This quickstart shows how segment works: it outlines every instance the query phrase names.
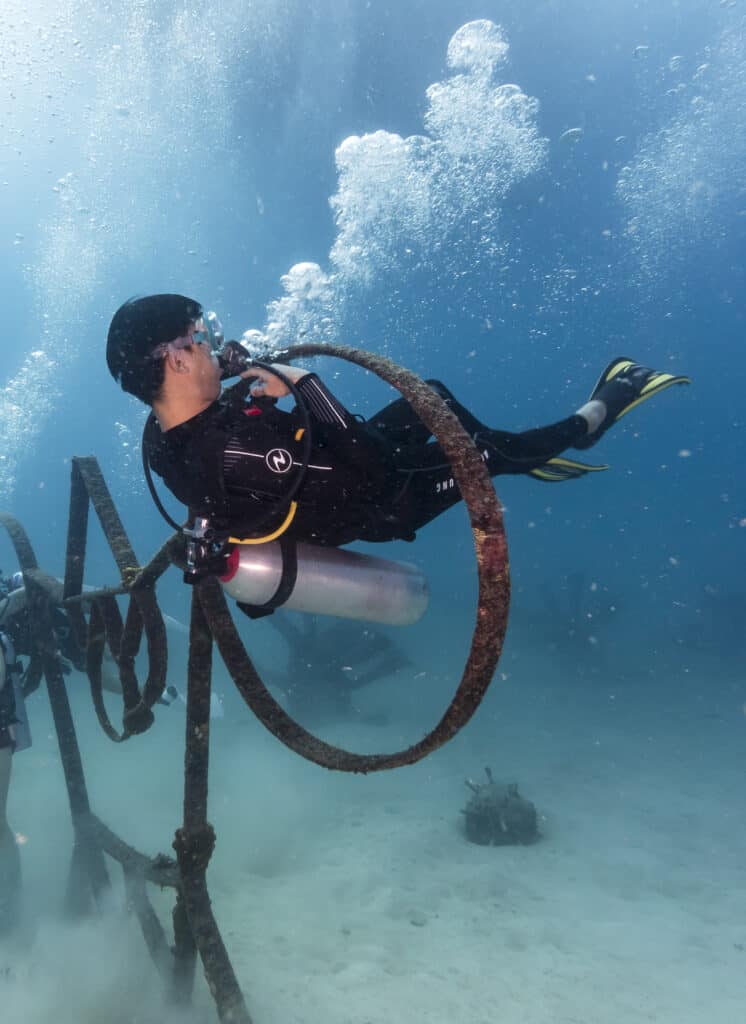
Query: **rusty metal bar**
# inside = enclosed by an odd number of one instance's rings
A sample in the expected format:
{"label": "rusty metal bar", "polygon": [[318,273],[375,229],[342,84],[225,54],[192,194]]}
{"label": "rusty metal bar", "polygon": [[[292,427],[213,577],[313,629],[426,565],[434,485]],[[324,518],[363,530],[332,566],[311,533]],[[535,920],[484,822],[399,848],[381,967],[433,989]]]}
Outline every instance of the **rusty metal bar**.
{"label": "rusty metal bar", "polygon": [[0,523],[6,530],[15,549],[20,570],[24,571],[38,568],[36,557],[27,535],[20,523],[14,517],[4,513],[0,513]]}
{"label": "rusty metal bar", "polygon": [[141,874],[124,871],[126,897],[129,905],[137,915],[145,943],[164,984],[170,984],[173,967],[172,957],[163,927],[148,897],[145,879]]}
{"label": "rusty metal bar", "polygon": [[90,455],[89,457],[75,457],[72,462],[83,482],[90,502],[93,506],[117,565],[123,582],[129,586],[140,571],[131,543],[116,509],[96,459]]}
{"label": "rusty metal bar", "polygon": [[175,1005],[183,1007],[191,1003],[196,965],[197,948],[187,914],[184,897],[181,890],[177,890],[176,900],[172,914],[172,921],[174,937],[172,977],[169,992],[171,1000]]}
{"label": "rusty metal bar", "polygon": [[[132,599],[122,641],[120,673],[129,674],[129,680],[123,679],[123,691],[131,702],[133,696],[126,688],[126,682],[134,679],[134,657],[139,647],[141,631],[144,627],[148,650],[148,676],[137,703],[132,702],[125,707],[124,722],[125,736],[144,732],[153,722],[152,708],[162,695],[166,685],[167,653],[165,625],[153,591],[154,582],[166,566],[166,559],[172,548],[167,542],[149,565],[149,573],[144,577],[97,462],[94,457],[77,457],[73,461],[99,520],[125,585]],[[136,608],[140,622],[133,613]]]}
{"label": "rusty metal bar", "polygon": [[156,886],[176,888],[180,885],[180,878],[176,863],[172,857],[160,854],[154,858],[147,857],[126,843],[104,824],[96,814],[92,812],[79,820],[79,829],[98,844],[106,854],[121,864],[124,870],[131,874],[138,874]]}
{"label": "rusty metal bar", "polygon": [[33,654],[30,659],[23,681],[23,694],[25,699],[36,691],[40,685],[43,674],[43,668],[41,660],[38,654]]}
{"label": "rusty metal bar", "polygon": [[[73,459],[71,469],[69,512],[65,562],[65,574],[63,586],[63,600],[72,594],[79,594],[82,590],[87,539],[89,499],[85,484],[75,460]],[[84,651],[86,640],[86,621],[81,605],[70,606],[67,612],[79,648]]]}
{"label": "rusty metal bar", "polygon": [[86,657],[86,671],[89,679],[91,696],[95,711],[100,724],[107,737],[115,742],[121,742],[128,737],[124,734],[120,734],[111,723],[105,704],[103,694],[103,657],[107,636],[104,617],[100,601],[92,604],[88,627],[87,642],[85,647]]}
{"label": "rusty metal bar", "polygon": [[258,719],[290,749],[311,761],[334,770],[368,773],[414,763],[451,739],[472,717],[490,684],[500,656],[506,630],[510,591],[506,541],[501,509],[491,481],[479,453],[470,437],[439,395],[413,373],[387,359],[345,346],[331,345],[297,345],[282,353],[286,359],[312,355],[331,355],[367,368],[399,390],[435,437],[447,457],[468,510],[474,540],[479,581],[478,604],[473,639],[462,677],[451,703],[433,730],[415,745],[393,754],[358,755],[327,744],[300,727],[274,699],[255,671],[229,613],[216,579],[207,580],[200,590],[204,611],[223,659],[242,696]]}
{"label": "rusty metal bar", "polygon": [[182,881],[181,889],[189,925],[202,961],[209,986],[215,1000],[221,1021],[237,1024],[251,1024],[251,1019],[213,914],[206,882],[206,871],[214,848],[215,833],[207,818],[212,649],[212,640],[200,601],[198,584],[193,594],[191,611],[185,758],[185,777],[183,826],[177,831],[174,843]]}
{"label": "rusty metal bar", "polygon": [[84,836],[78,827],[80,818],[90,813],[89,799],[72,714],[56,648],[52,626],[48,593],[44,585],[44,575],[37,570],[26,570],[24,574],[30,623],[35,645],[40,654],[58,741],[75,835],[68,898],[68,910],[76,914],[88,911],[89,898],[85,890],[85,884],[90,885],[95,898],[99,899],[109,884],[108,875],[101,850]]}

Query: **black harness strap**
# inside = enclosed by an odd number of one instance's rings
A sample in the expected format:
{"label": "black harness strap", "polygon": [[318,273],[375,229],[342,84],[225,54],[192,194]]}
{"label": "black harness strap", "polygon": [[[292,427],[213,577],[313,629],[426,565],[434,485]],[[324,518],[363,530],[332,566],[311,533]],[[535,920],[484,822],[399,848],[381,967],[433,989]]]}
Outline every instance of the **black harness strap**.
{"label": "black harness strap", "polygon": [[282,568],[280,580],[273,596],[266,602],[260,605],[252,605],[245,603],[237,602],[237,605],[243,613],[253,620],[272,614],[275,609],[283,605],[289,598],[294,588],[297,578],[298,567],[296,542],[283,534],[278,540],[282,558]]}

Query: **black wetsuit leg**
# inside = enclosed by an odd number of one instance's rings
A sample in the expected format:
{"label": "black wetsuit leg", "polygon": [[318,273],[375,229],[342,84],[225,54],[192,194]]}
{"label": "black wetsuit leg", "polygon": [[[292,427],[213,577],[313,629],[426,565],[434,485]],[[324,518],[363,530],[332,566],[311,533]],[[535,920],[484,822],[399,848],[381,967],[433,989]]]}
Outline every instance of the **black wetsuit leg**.
{"label": "black wetsuit leg", "polygon": [[[380,432],[392,447],[416,447],[425,443],[432,437],[432,433],[424,424],[415,413],[411,405],[405,399],[401,398],[390,404],[370,418],[368,422]],[[453,397],[436,381],[426,381],[446,400]]]}
{"label": "black wetsuit leg", "polygon": [[[398,400],[371,418],[371,422],[394,447],[401,486],[394,502],[394,512],[402,524],[415,532],[461,500],[460,491],[453,477],[450,466],[438,444],[427,440],[432,436],[405,400]],[[444,385],[437,381],[427,381],[441,396],[479,448],[490,476],[527,473],[561,453],[587,434],[588,424],[582,416],[574,415],[550,425],[518,433],[489,429],[455,399]]]}

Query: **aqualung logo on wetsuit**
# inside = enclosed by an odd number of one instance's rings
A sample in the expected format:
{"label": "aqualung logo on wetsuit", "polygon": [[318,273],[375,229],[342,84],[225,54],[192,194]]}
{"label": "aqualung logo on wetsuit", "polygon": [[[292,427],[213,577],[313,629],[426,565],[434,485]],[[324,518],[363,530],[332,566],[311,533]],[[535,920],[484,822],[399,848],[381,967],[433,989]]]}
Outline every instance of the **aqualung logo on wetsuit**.
{"label": "aqualung logo on wetsuit", "polygon": [[273,448],[266,454],[265,459],[266,464],[271,471],[278,474],[283,474],[289,471],[292,466],[292,458],[290,454],[287,450],[280,448]]}
{"label": "aqualung logo on wetsuit", "polygon": [[[453,489],[457,487],[454,477],[449,477],[435,483],[434,488],[436,494],[440,494]],[[489,466],[490,453],[486,448],[480,452],[482,460]]]}

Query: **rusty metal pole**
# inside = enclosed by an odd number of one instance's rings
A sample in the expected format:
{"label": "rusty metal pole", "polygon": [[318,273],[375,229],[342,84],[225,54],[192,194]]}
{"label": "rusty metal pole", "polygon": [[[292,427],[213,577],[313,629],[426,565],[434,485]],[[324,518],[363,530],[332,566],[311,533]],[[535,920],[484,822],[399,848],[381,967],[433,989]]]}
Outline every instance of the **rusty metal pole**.
{"label": "rusty metal pole", "polygon": [[38,570],[27,570],[23,576],[27,589],[30,616],[41,659],[57,736],[74,831],[74,844],[66,900],[66,911],[75,917],[91,912],[91,895],[97,899],[110,884],[102,850],[89,834],[79,827],[81,820],[87,820],[90,815],[90,806],[82,763],[71,709],[64,680],[56,653],[50,613],[50,598],[44,587]]}
{"label": "rusty metal pole", "polygon": [[212,911],[206,880],[206,871],[215,845],[215,833],[207,818],[212,652],[212,639],[200,602],[200,583],[192,593],[186,729],[184,809],[183,826],[177,831],[174,843],[182,881],[181,890],[189,926],[201,958],[210,990],[216,1003],[220,1019],[225,1024],[253,1024]]}

